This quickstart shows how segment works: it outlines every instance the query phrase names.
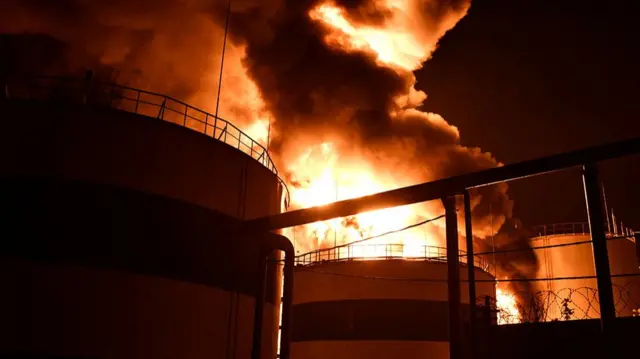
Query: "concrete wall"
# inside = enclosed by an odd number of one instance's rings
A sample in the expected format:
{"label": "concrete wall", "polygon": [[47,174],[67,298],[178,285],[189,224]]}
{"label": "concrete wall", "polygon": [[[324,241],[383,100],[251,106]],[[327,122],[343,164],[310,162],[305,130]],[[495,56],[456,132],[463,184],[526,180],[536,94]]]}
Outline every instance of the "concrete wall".
{"label": "concrete wall", "polygon": [[[371,358],[448,358],[448,330],[447,267],[445,263],[397,260],[370,260],[319,264],[297,268],[294,295],[294,320],[292,358],[299,359],[329,357],[338,359],[362,357]],[[478,283],[477,296],[495,296],[494,283]],[[465,282],[461,286],[464,317],[468,317],[468,286]],[[476,270],[476,279],[493,279],[488,273]],[[464,281],[467,277],[465,267],[461,267],[461,276]],[[410,280],[395,280],[382,278],[407,278]],[[420,281],[420,279],[432,279],[435,281]]]}
{"label": "concrete wall", "polygon": [[[258,272],[259,238],[241,236],[234,230],[242,219],[280,212],[280,193],[276,176],[244,153],[204,135],[166,122],[111,110],[75,107],[56,107],[41,103],[0,102],[0,119],[3,123],[0,140],[0,280],[5,284],[0,300],[0,356],[10,357],[18,354],[102,358],[249,358],[252,338],[254,298],[259,286]],[[275,263],[271,262],[268,275],[262,357],[275,358],[280,287]]]}

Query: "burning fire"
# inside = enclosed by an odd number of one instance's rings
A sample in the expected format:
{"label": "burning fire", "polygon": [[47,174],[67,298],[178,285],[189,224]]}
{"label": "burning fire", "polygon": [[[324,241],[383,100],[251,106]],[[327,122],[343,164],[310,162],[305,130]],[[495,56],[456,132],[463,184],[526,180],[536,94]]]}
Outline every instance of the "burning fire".
{"label": "burning fire", "polygon": [[498,310],[500,311],[498,314],[498,325],[507,324],[521,323],[520,312],[517,306],[515,295],[502,289],[497,287],[496,290],[496,299]]}
{"label": "burning fire", "polygon": [[[324,205],[335,201],[359,197],[398,187],[398,183],[377,174],[374,168],[363,157],[345,159],[341,157],[336,145],[330,142],[325,142],[308,148],[297,159],[289,164],[292,205],[299,208]],[[415,223],[422,219],[437,216],[424,206],[404,206],[368,212],[345,218],[328,221],[318,222],[302,227],[302,233],[295,233],[306,240],[299,243],[304,251],[351,242],[402,228]],[[371,240],[365,244],[403,243],[403,256],[422,256],[423,245],[436,246],[439,227],[426,226]],[[363,253],[351,253],[358,257],[375,257],[385,255],[385,248],[381,247],[358,248]]]}
{"label": "burning fire", "polygon": [[[315,206],[435,179],[465,170],[474,170],[497,166],[497,161],[479,150],[461,146],[458,130],[438,115],[419,110],[427,95],[415,87],[417,81],[413,73],[433,54],[440,38],[466,14],[470,1],[406,0],[372,0],[355,2],[351,7],[343,7],[331,0],[296,2],[245,1],[233,4],[224,64],[224,77],[218,110],[217,97],[224,23],[218,15],[226,9],[192,0],[167,0],[151,5],[128,1],[68,1],[71,11],[56,11],[37,2],[15,1],[2,2],[0,31],[14,33],[44,33],[97,57],[102,65],[119,69],[116,82],[168,94],[213,113],[233,123],[269,150],[290,190],[292,209]],[[300,252],[347,243],[396,230],[442,214],[442,206],[437,202],[375,211],[330,221],[320,222],[292,230],[287,235],[295,241]],[[403,243],[403,256],[422,256],[423,245],[442,246],[444,221],[436,222],[374,239],[365,243]],[[358,132],[375,121],[372,132],[377,137],[376,129],[402,128],[398,131],[389,130],[380,148],[372,150],[358,140]],[[305,140],[298,139],[313,126],[305,127],[300,123],[325,121],[328,125]],[[365,247],[353,256],[372,257],[386,255],[383,247]],[[473,198],[473,207],[492,200],[495,194],[508,199],[504,189]],[[513,297],[499,290],[499,306],[515,310]],[[360,55],[344,64],[330,55],[335,53]],[[479,236],[489,232],[481,217],[473,228]],[[321,75],[302,79],[294,78],[300,68]],[[337,63],[339,76],[360,75],[340,81],[330,75]],[[492,215],[493,228],[498,229],[505,220]],[[313,63],[316,53],[321,61],[328,60],[329,66]],[[314,48],[319,31],[323,49]],[[70,21],[66,13],[72,13],[83,21]],[[299,40],[303,36],[309,37],[290,46],[288,40]],[[358,66],[366,71],[353,71],[347,66]],[[377,77],[370,82],[375,91],[368,88],[368,77]],[[355,113],[360,111],[378,119]]]}

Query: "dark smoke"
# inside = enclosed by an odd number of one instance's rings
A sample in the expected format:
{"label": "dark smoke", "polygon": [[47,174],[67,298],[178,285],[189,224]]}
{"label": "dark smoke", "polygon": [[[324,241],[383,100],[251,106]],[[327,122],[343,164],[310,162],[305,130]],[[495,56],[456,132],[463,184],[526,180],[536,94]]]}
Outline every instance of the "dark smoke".
{"label": "dark smoke", "polygon": [[[488,153],[461,145],[457,130],[437,115],[423,112],[411,105],[400,106],[395,98],[410,95],[415,82],[414,75],[379,66],[374,56],[364,52],[347,52],[326,45],[323,39],[328,29],[311,20],[308,14],[321,0],[233,0],[230,28],[230,46],[246,44],[245,70],[258,86],[268,109],[274,116],[273,132],[277,134],[270,147],[285,169],[288,154],[299,152],[304,146],[329,140],[336,141],[342,153],[365,157],[384,174],[411,174],[404,182],[426,181],[498,166],[498,162]],[[17,54],[14,60],[2,64],[19,72],[56,72],[101,67],[117,82],[168,94],[181,99],[197,101],[195,105],[211,110],[215,95],[203,90],[216,87],[227,0],[125,0],[95,1],[5,0],[0,3],[0,33],[11,34],[40,45],[20,45],[22,40],[3,40],[7,51]],[[475,233],[486,241],[492,218],[495,231],[511,216],[512,204],[507,194],[507,186],[502,184],[473,191],[473,213]],[[415,11],[422,17],[425,32],[432,32],[431,38],[434,42],[466,12],[468,1],[446,1],[424,0]],[[342,0],[334,2],[345,7],[349,19],[355,23],[378,26],[386,24],[392,14],[371,0]],[[226,107],[222,113],[232,120],[242,118],[242,94],[226,93],[222,102]],[[536,266],[535,259],[527,256],[501,264],[513,275],[524,275]],[[527,246],[509,223],[503,229],[504,242]],[[234,86],[232,77],[224,86]],[[21,57],[32,59],[21,63]]]}

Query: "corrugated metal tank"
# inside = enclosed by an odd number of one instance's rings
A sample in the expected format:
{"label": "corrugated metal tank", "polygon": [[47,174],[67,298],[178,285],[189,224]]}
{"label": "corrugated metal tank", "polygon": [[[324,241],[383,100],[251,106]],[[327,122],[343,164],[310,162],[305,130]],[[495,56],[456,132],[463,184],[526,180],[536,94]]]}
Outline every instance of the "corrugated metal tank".
{"label": "corrugated metal tank", "polygon": [[[441,261],[431,260],[373,259],[367,260],[325,261],[296,267],[295,276],[292,345],[292,359],[330,358],[337,359],[368,358],[448,358],[448,333],[447,264]],[[495,296],[494,283],[477,283],[477,296]],[[468,284],[463,282],[461,286],[463,317],[468,318],[469,305],[468,294]],[[493,276],[476,268],[476,280],[492,280]],[[461,264],[461,280],[467,280],[466,265]]]}
{"label": "corrugated metal tank", "polygon": [[[567,277],[595,276],[593,253],[591,243],[580,243],[591,241],[588,223],[551,225],[538,236],[531,238],[532,247],[562,245],[578,243],[574,245],[547,248],[535,251],[539,265],[536,277],[540,279],[546,278]],[[535,289],[540,292],[547,293],[550,298],[571,298],[570,308],[576,311],[571,317],[580,318],[599,318],[599,309],[597,297],[597,284],[595,278],[581,279],[555,280],[536,282]],[[609,234],[607,244],[611,274],[615,275],[624,274],[640,274],[639,264],[635,252],[636,243],[632,236],[617,236]],[[632,316],[634,309],[640,309],[640,276],[612,277],[615,304],[617,316]],[[546,315],[548,320],[558,319],[562,318],[562,305],[547,305],[548,312]]]}
{"label": "corrugated metal tank", "polygon": [[[229,229],[241,220],[280,212],[282,191],[276,175],[249,155],[211,137],[169,122],[111,108],[37,101],[0,100],[0,119],[4,124],[0,136],[0,227],[2,231],[0,273],[4,293],[0,298],[0,357],[18,354],[73,357],[114,358],[250,358],[255,297],[262,283],[257,279],[259,248],[256,238],[240,238]],[[280,278],[271,260],[267,286],[262,358],[276,357]]]}

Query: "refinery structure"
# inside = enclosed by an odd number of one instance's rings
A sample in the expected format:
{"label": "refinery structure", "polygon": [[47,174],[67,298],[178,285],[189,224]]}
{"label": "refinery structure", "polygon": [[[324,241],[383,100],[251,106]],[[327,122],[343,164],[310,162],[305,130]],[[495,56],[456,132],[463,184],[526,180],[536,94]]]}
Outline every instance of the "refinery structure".
{"label": "refinery structure", "polygon": [[[9,0],[0,10],[0,48],[8,50],[0,65],[0,215],[3,294],[0,298],[0,357],[76,358],[375,359],[603,358],[626,352],[638,357],[636,338],[640,325],[640,233],[626,227],[614,216],[601,183],[602,162],[640,154],[640,137],[505,165],[490,153],[462,143],[459,128],[425,107],[426,96],[415,75],[433,55],[441,38],[467,15],[471,1],[373,0],[256,1],[203,4],[198,0],[170,0],[143,5],[127,1],[109,3],[72,1],[57,6]],[[584,222],[520,228],[508,190],[508,182],[572,169],[585,201]]]}
{"label": "refinery structure", "polygon": [[[3,296],[3,328],[0,352],[104,358],[140,357],[321,358],[461,357],[506,356],[487,347],[490,335],[515,335],[522,322],[563,322],[581,319],[601,321],[609,331],[615,318],[634,318],[640,298],[634,275],[638,275],[637,243],[632,230],[610,223],[610,217],[589,211],[591,223],[541,226],[530,241],[541,264],[535,279],[536,293],[591,288],[591,292],[549,302],[512,293],[500,304],[500,286],[508,283],[494,257],[510,253],[473,253],[469,188],[519,177],[622,155],[640,150],[637,140],[567,154],[311,208],[285,212],[290,196],[267,150],[229,122],[167,96],[94,80],[91,70],[82,78],[34,77],[6,83],[1,104],[4,116],[23,120],[6,122],[2,136],[3,230],[10,235],[2,242],[3,274],[9,296]],[[441,198],[447,214],[430,220],[445,222],[446,246],[359,241],[295,255],[292,240],[270,231],[355,214],[362,210],[402,205]],[[590,197],[594,189],[588,166],[584,174],[588,202],[600,203]],[[604,250],[607,268],[603,270],[600,250]],[[464,219],[458,229],[458,211]]]}

